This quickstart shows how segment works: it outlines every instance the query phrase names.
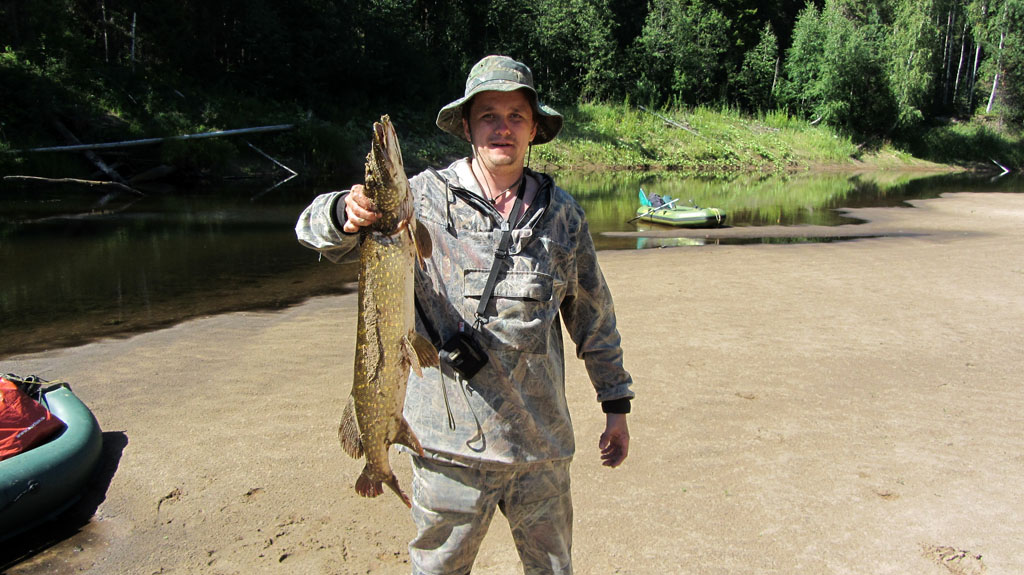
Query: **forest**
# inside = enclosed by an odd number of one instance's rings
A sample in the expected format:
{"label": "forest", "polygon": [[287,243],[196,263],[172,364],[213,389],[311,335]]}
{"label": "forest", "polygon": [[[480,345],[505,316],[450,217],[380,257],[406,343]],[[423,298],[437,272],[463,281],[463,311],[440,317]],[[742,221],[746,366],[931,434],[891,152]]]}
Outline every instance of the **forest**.
{"label": "forest", "polygon": [[[490,0],[293,0],[0,0],[0,150],[61,144],[51,125],[58,118],[84,139],[96,141],[294,122],[302,127],[292,143],[314,156],[345,148],[373,115],[385,109],[408,125],[430,127],[438,108],[461,94],[467,69],[483,55],[503,52],[531,65],[543,100],[559,108],[598,103],[664,109],[722,108],[749,115],[779,114],[833,129],[859,143],[914,142],[935,126],[972,123],[989,130],[1019,134],[1024,120],[1024,0],[523,0],[515,3]],[[217,153],[213,143],[203,153]]]}

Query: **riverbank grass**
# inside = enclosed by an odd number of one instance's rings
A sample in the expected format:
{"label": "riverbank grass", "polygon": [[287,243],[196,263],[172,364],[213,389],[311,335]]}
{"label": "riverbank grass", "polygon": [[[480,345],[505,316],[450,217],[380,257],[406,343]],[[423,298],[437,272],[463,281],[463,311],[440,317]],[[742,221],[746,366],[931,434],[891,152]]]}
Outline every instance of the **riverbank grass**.
{"label": "riverbank grass", "polygon": [[890,146],[868,152],[828,126],[816,126],[778,111],[751,117],[729,108],[717,109],[701,107],[690,110],[646,110],[626,105],[585,104],[565,109],[566,127],[558,140],[533,151],[543,163],[560,169],[594,168],[663,170],[697,174],[748,172],[780,173],[818,166],[837,166],[869,162],[876,158],[886,158],[886,163],[915,163],[913,156]]}

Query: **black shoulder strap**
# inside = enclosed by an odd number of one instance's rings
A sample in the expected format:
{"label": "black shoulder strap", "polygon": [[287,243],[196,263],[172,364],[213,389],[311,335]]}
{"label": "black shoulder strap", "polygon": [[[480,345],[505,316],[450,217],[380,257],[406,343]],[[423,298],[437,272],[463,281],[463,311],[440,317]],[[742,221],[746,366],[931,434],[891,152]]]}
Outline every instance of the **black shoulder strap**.
{"label": "black shoulder strap", "polygon": [[[496,283],[501,264],[509,256],[508,251],[515,220],[520,211],[527,179],[525,173],[519,183],[516,193],[516,198],[509,217],[501,223],[502,234],[495,252],[495,256],[476,313],[476,328],[486,322],[485,312]],[[429,171],[446,184],[447,188],[470,204],[479,204],[478,210],[486,201],[473,194],[469,193],[459,194],[461,190],[455,187],[434,168],[428,167]],[[437,339],[436,333],[428,333],[432,338]],[[429,332],[433,332],[433,329],[424,323]],[[425,316],[420,309],[421,318]]]}
{"label": "black shoulder strap", "polygon": [[443,343],[438,332],[434,329],[432,325],[428,320],[426,315],[422,308],[418,298],[414,298],[414,304],[417,315],[419,315],[421,322],[435,346],[435,347],[439,349]]}
{"label": "black shoulder strap", "polygon": [[430,166],[429,165],[426,169],[439,179],[447,184],[448,180],[441,175],[436,169]]}
{"label": "black shoulder strap", "polygon": [[495,252],[495,257],[492,264],[489,275],[476,312],[476,328],[486,322],[485,312],[494,288],[501,263],[508,257],[508,250],[511,239],[513,224],[521,207],[526,178],[524,176],[521,180],[516,193],[516,199],[508,218],[503,221],[501,225],[502,234]]}

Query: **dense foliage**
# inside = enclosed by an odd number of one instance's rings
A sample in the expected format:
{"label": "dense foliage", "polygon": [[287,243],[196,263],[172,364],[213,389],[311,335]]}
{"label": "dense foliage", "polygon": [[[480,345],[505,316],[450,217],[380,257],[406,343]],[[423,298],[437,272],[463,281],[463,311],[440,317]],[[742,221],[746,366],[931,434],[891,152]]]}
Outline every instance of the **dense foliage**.
{"label": "dense foliage", "polygon": [[[659,108],[732,107],[753,113],[779,112],[830,126],[861,141],[910,140],[935,121],[979,117],[1018,129],[1024,117],[1024,0],[768,0],[523,0],[514,3],[489,0],[298,0],[286,3],[261,0],[0,0],[0,145],[12,145],[6,132],[27,133],[49,115],[102,111],[111,123],[96,129],[153,133],[212,127],[238,127],[275,119],[318,118],[338,127],[368,111],[397,110],[426,124],[439,107],[461,92],[467,67],[486,53],[504,53],[526,61],[534,69],[542,95],[554,104],[575,105],[583,102],[630,103]],[[316,132],[315,124],[305,136],[329,146],[337,134]]]}

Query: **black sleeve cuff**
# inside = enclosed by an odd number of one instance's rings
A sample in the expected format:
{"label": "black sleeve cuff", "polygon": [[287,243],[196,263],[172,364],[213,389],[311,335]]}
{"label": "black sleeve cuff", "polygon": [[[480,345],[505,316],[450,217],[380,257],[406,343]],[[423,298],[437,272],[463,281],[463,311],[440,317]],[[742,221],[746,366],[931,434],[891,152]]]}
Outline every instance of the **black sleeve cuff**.
{"label": "black sleeve cuff", "polygon": [[620,414],[628,414],[631,410],[631,400],[628,398],[619,398],[621,399],[610,400],[602,402],[602,411],[607,414],[609,413]]}
{"label": "black sleeve cuff", "polygon": [[347,196],[348,192],[343,192],[336,196],[331,206],[330,215],[332,222],[339,231],[346,235],[354,235],[344,231],[343,227],[347,219],[346,208],[344,198]]}

